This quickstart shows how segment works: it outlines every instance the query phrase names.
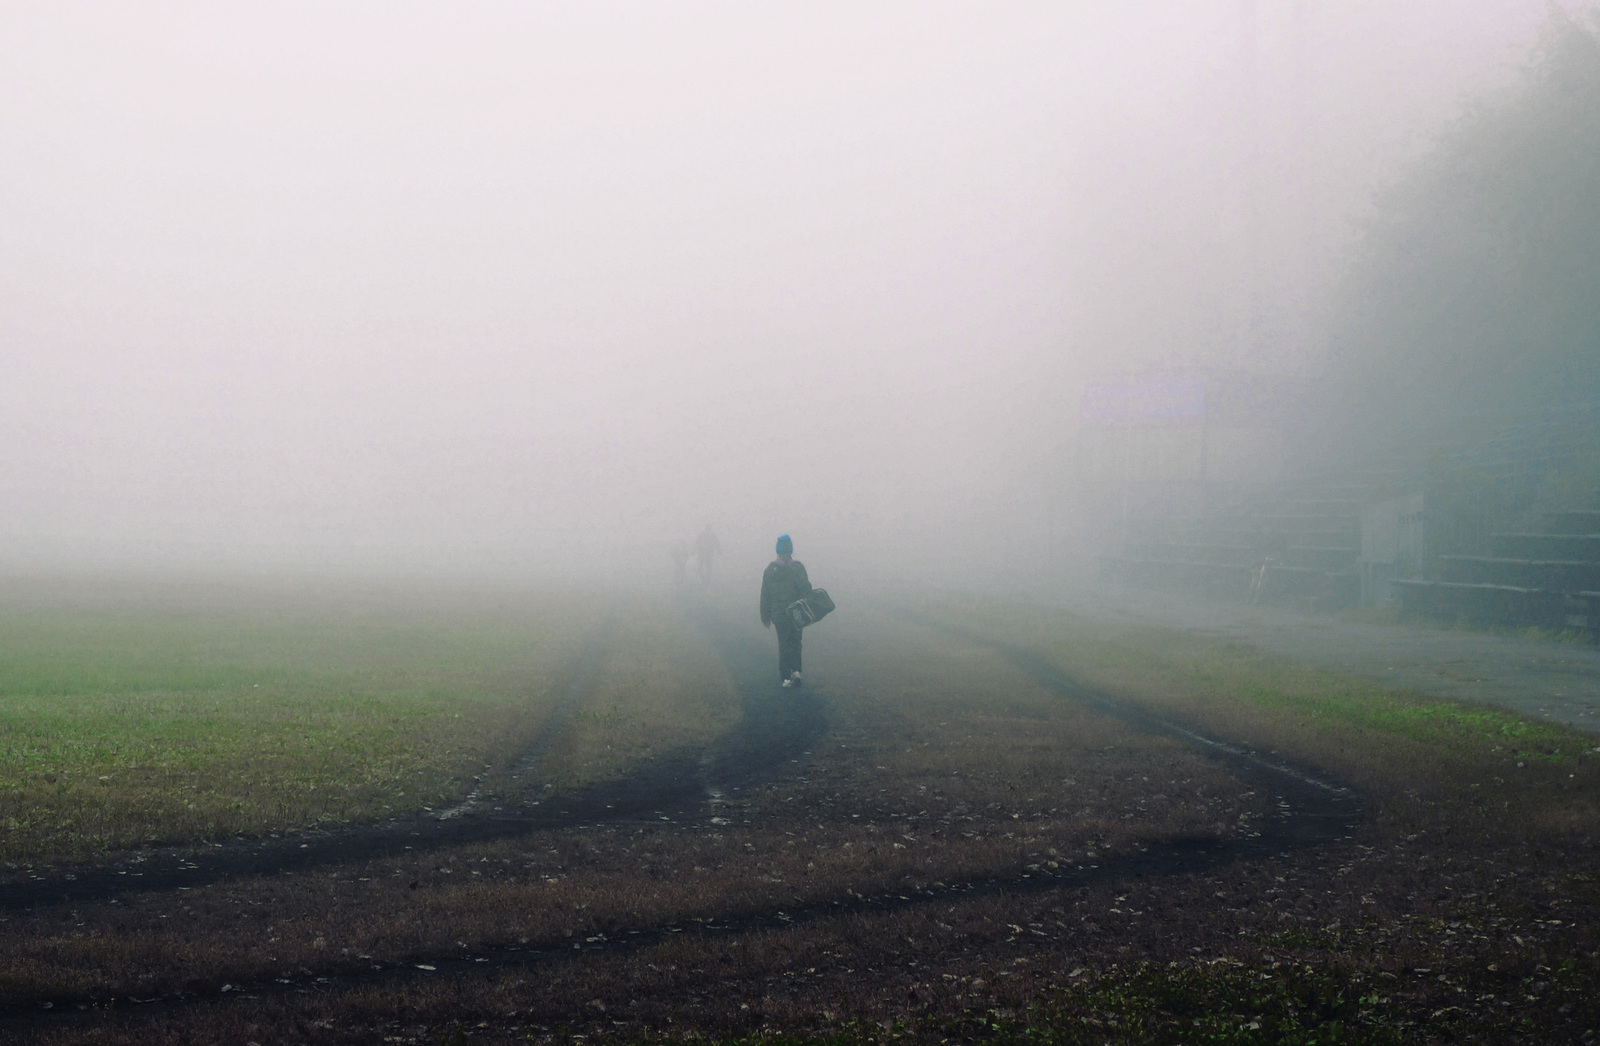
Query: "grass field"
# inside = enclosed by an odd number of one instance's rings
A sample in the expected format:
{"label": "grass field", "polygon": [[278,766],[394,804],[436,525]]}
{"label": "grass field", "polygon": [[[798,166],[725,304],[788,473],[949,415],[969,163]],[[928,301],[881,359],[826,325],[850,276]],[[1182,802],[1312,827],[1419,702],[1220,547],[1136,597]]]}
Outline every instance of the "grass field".
{"label": "grass field", "polygon": [[1593,787],[1600,764],[1600,738],[1546,721],[1536,721],[1501,709],[1401,691],[1261,653],[1247,646],[1139,626],[1107,625],[1049,609],[941,596],[915,604],[925,612],[989,636],[1037,649],[1082,683],[1208,728],[1215,734],[1312,762],[1378,798],[1402,797],[1387,815],[1402,818],[1440,803],[1477,810],[1473,832],[1519,839],[1529,824],[1594,824],[1600,817],[1600,793]]}
{"label": "grass field", "polygon": [[125,582],[100,584],[12,581],[0,611],[0,859],[10,862],[76,859],[144,844],[218,839],[414,813],[459,798],[484,766],[503,760],[541,726],[606,608],[598,597],[577,593],[457,592],[380,587]]}
{"label": "grass field", "polygon": [[[30,649],[68,649],[71,636],[167,634],[165,662],[193,675],[192,700],[258,682],[246,671],[303,648],[317,657],[283,657],[275,695],[250,714],[271,724],[286,704],[331,733],[358,731],[315,680],[363,680],[372,700],[417,706],[418,722],[463,739],[453,796],[487,763],[486,788],[556,709],[584,645],[583,628],[540,616],[581,605],[583,626],[610,638],[553,744],[526,779],[576,797],[591,782],[623,782],[658,755],[702,750],[746,774],[712,782],[697,810],[582,821],[310,867],[1,913],[0,1038],[53,1043],[238,1042],[494,1042],[735,1038],[852,1041],[1253,1042],[1587,1042],[1600,1026],[1595,738],[1502,713],[1378,687],[1191,636],[1096,624],[1035,607],[913,592],[853,602],[807,636],[807,689],[781,692],[768,681],[771,636],[737,616],[678,614],[669,600],[614,604],[557,593],[518,597],[487,613],[481,598],[417,593],[404,606],[352,596],[371,613],[237,610],[180,617],[172,606],[65,614]],[[1241,779],[1203,748],[1092,707],[1030,668],[1029,656],[1120,706],[1260,751],[1355,789],[1366,809],[1356,833],[1262,852],[1247,847],[1281,813],[1275,795]],[[826,730],[759,768],[718,748],[743,727],[803,722],[814,712]],[[1149,864],[1172,846],[1234,855],[1196,864]],[[193,729],[236,766],[226,721]],[[506,738],[461,727],[473,714],[518,730]],[[115,679],[142,645],[96,658]],[[37,723],[2,736],[63,746]],[[110,700],[86,684],[75,697],[56,682],[57,701]],[[353,755],[325,773],[344,781],[368,763]],[[416,686],[427,663],[457,689]],[[70,678],[35,652],[36,677]],[[372,804],[399,806],[374,784]]]}
{"label": "grass field", "polygon": [[622,776],[641,761],[664,752],[702,747],[731,727],[741,714],[732,681],[705,637],[686,621],[669,598],[633,599],[621,606],[595,686],[584,695],[560,741],[541,762],[540,771],[549,785],[566,789],[600,779]]}

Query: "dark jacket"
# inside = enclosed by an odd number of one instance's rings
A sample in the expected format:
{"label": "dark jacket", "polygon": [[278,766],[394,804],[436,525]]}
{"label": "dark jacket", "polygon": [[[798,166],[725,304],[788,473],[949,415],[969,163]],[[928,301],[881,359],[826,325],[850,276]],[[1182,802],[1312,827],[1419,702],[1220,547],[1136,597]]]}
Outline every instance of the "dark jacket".
{"label": "dark jacket", "polygon": [[760,603],[760,617],[764,625],[776,620],[787,620],[783,615],[785,608],[795,601],[809,594],[812,590],[805,567],[799,561],[791,559],[788,563],[776,559],[766,567],[762,580]]}

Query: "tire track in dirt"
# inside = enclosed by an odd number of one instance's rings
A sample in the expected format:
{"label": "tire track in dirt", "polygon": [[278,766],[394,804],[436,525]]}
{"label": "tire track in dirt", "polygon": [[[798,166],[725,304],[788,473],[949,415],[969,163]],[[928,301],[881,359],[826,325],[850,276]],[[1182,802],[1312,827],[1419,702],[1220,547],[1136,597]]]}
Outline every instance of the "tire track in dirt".
{"label": "tire track in dirt", "polygon": [[744,712],[739,722],[707,751],[703,764],[704,792],[714,805],[727,795],[770,779],[779,767],[791,764],[809,751],[829,730],[825,696],[810,687],[783,691],[773,679],[773,652],[755,642],[754,630],[741,630],[727,615],[702,605],[688,610],[688,616],[700,628],[728,668]]}
{"label": "tire track in dirt", "polygon": [[[1047,689],[1105,715],[1118,719],[1144,733],[1174,739],[1216,762],[1263,793],[1276,796],[1278,815],[1267,821],[1258,835],[1240,840],[1179,845],[1172,855],[1177,871],[1198,852],[1207,852],[1219,862],[1268,856],[1299,847],[1319,845],[1350,837],[1359,825],[1363,806],[1359,796],[1348,788],[1324,780],[1314,769],[1298,766],[1208,736],[1182,724],[1158,716],[1132,703],[1080,686],[1046,658],[1033,651],[971,633],[904,608],[892,607],[885,612],[909,624],[945,634],[1000,653],[1026,676]],[[1138,860],[1160,860],[1157,850],[1173,848],[1174,844],[1150,848],[1151,854]]]}
{"label": "tire track in dirt", "polygon": [[[777,685],[759,685],[765,661],[725,618],[703,607],[689,612],[731,669],[744,714],[736,725],[704,750],[670,752],[641,762],[626,776],[519,804],[514,797],[485,795],[478,789],[444,813],[343,830],[308,829],[284,838],[170,848],[134,855],[120,867],[87,868],[0,886],[0,912],[98,902],[122,896],[192,889],[225,879],[290,874],[353,861],[377,859],[496,840],[537,831],[641,820],[659,824],[702,818],[707,808],[761,780],[804,752],[828,729],[820,696],[803,690],[789,700],[779,700]],[[591,638],[551,717],[507,769],[513,781],[530,773],[557,740],[575,710],[596,683],[596,672],[615,630],[612,618]]]}
{"label": "tire track in dirt", "polygon": [[[199,858],[175,849],[164,856],[177,863],[138,874],[99,870],[77,878],[66,877],[0,887],[0,911],[47,908],[140,894],[174,892],[227,878],[287,874],[323,866],[492,840],[534,831],[636,821],[648,816],[654,825],[701,819],[727,797],[769,779],[808,750],[828,730],[824,699],[812,690],[784,691],[768,678],[771,658],[723,615],[702,606],[685,609],[729,667],[744,713],[739,722],[703,752],[671,754],[646,762],[623,780],[599,783],[543,802],[544,809],[511,816],[478,817],[486,798],[468,799],[440,817],[352,832],[321,834],[304,842],[281,840]],[[565,959],[578,954],[661,941],[687,931],[681,925],[630,932],[622,939],[591,938],[572,949],[504,949],[488,957],[452,955],[354,973],[325,974],[174,993],[149,999],[121,998],[122,1013],[145,1013],[227,1001],[231,998],[316,992],[460,970],[481,970]],[[613,630],[610,620],[588,646],[552,717],[512,764],[513,777],[533,769],[559,736],[562,726],[594,684],[594,675]],[[0,1022],[14,1025],[94,1019],[113,1009],[118,999],[58,996],[0,1004]],[[726,923],[694,925],[707,932],[786,925],[811,915],[779,912]]]}
{"label": "tire track in dirt", "polygon": [[[287,837],[169,847],[135,853],[119,867],[87,868],[0,886],[0,912],[103,901],[114,897],[188,889],[228,878],[291,873],[326,865],[449,846],[509,834],[550,815],[527,808],[529,815],[487,820],[464,816],[483,804],[477,788],[464,802],[440,815],[401,819],[349,829],[303,829]],[[586,694],[593,689],[597,670],[614,634],[615,618],[612,614],[589,639],[549,718],[511,763],[509,776],[520,777],[549,750]]]}
{"label": "tire track in dirt", "polygon": [[[1130,879],[1194,873],[1244,860],[1260,860],[1349,837],[1360,822],[1361,802],[1352,791],[1321,780],[1315,773],[1217,740],[1075,683],[1037,653],[965,632],[907,610],[891,608],[895,618],[1003,653],[1021,672],[1048,689],[1151,734],[1173,738],[1215,760],[1278,801],[1278,812],[1256,836],[1235,840],[1175,839],[1093,865],[1028,872],[918,890],[834,899],[726,920],[685,920],[683,925],[651,926],[612,937],[595,936],[569,947],[486,950],[477,954],[412,958],[408,963],[366,970],[226,986],[226,990],[185,992],[139,1002],[137,1013],[227,1001],[231,997],[256,997],[355,989],[366,985],[563,962],[576,957],[648,947],[682,935],[717,937],[784,929],[838,916],[887,914],[919,906],[998,895],[1023,895]],[[770,658],[720,615],[702,607],[691,614],[729,666],[746,712],[742,722],[703,754],[666,757],[619,782],[596,786],[552,804],[550,812],[512,821],[466,817],[444,822],[433,837],[385,835],[387,849],[364,856],[392,856],[403,837],[414,840],[403,848],[421,849],[496,838],[537,829],[626,821],[653,812],[659,820],[673,820],[668,814],[704,816],[707,801],[770,778],[788,761],[804,753],[827,731],[826,699],[810,690],[782,691],[770,680],[762,686]],[[0,1020],[15,1023],[74,1017],[78,1007],[104,1011],[115,1001],[102,998],[29,999],[0,1009]],[[359,857],[330,837],[324,854],[297,867],[351,860]],[[271,874],[271,861],[234,874]],[[167,889],[200,881],[169,877]],[[131,893],[125,883],[110,893]]]}
{"label": "tire track in dirt", "polygon": [[[599,633],[586,647],[577,671],[544,725],[531,741],[515,756],[504,773],[515,784],[542,760],[570,721],[582,699],[593,687],[594,675],[602,655],[614,638],[616,618],[614,613],[608,616]],[[474,778],[479,782],[461,802],[437,815],[436,820],[447,821],[475,811],[492,798],[483,794],[483,774]]]}

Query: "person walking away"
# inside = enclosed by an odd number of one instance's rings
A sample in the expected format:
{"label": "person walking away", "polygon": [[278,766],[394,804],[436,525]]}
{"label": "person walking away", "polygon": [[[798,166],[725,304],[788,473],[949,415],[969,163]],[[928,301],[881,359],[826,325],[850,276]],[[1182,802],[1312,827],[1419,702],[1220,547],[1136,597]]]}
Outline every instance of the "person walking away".
{"label": "person walking away", "polygon": [[693,553],[688,542],[684,540],[678,540],[669,551],[674,567],[674,583],[681,588],[687,581],[687,565]]}
{"label": "person walking away", "polygon": [[721,553],[721,545],[710,524],[707,524],[695,540],[695,552],[698,570],[702,584],[709,583],[712,575],[714,558]]}
{"label": "person walking away", "polygon": [[777,539],[776,548],[777,558],[766,567],[761,581],[760,615],[763,625],[776,628],[778,642],[778,666],[781,685],[786,688],[798,686],[801,680],[802,631],[785,610],[791,603],[810,594],[812,589],[804,564],[792,558],[793,542],[786,533]]}

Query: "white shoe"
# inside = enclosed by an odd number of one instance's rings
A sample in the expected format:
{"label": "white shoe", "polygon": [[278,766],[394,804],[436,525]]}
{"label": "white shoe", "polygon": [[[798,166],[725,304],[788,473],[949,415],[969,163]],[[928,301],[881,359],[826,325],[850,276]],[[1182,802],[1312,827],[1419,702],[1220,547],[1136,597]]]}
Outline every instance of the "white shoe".
{"label": "white shoe", "polygon": [[784,688],[789,688],[793,686],[793,679],[786,679],[782,681],[781,686]]}
{"label": "white shoe", "polygon": [[801,681],[801,672],[797,670],[791,674],[791,682],[796,685],[799,685]]}

